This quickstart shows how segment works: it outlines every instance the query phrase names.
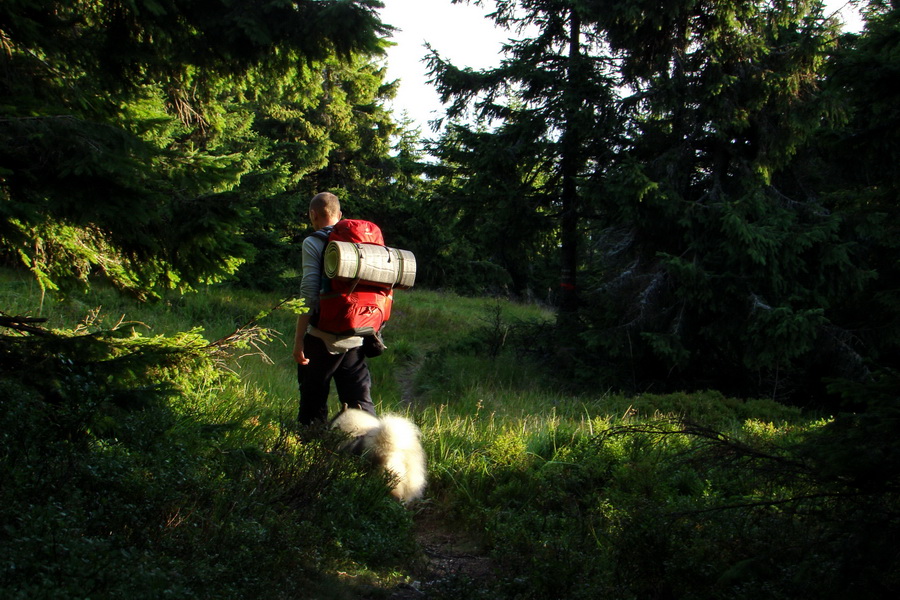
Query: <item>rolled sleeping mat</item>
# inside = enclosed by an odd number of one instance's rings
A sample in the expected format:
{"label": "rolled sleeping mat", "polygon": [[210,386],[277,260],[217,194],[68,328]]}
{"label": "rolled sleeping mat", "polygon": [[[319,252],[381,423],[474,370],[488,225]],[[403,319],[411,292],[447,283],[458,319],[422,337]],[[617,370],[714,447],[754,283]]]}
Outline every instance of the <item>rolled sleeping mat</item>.
{"label": "rolled sleeping mat", "polygon": [[330,241],[325,249],[324,260],[324,270],[326,276],[333,279],[358,280],[362,283],[381,285],[402,289],[408,289],[414,286],[416,267],[416,259],[412,252],[379,245],[336,241]]}

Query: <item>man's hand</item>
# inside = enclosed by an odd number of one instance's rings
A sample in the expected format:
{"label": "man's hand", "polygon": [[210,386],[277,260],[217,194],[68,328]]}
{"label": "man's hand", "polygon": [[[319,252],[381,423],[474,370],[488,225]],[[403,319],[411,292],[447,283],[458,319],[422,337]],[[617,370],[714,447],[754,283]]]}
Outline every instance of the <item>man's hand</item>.
{"label": "man's hand", "polygon": [[293,352],[293,357],[296,362],[301,365],[305,365],[309,363],[309,359],[305,356],[302,341],[299,346],[295,344]]}
{"label": "man's hand", "polygon": [[304,355],[304,338],[310,318],[309,314],[298,315],[298,318],[293,351],[292,354],[295,361],[301,365],[305,365],[309,363],[309,359]]}

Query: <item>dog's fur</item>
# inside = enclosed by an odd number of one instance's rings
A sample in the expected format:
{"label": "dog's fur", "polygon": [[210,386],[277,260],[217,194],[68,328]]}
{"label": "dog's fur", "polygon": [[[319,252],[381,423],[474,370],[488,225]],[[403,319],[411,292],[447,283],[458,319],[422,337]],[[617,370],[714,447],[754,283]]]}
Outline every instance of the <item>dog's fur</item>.
{"label": "dog's fur", "polygon": [[392,495],[405,504],[422,497],[426,482],[426,465],[425,454],[420,441],[420,431],[410,420],[397,415],[384,415],[380,419],[360,409],[346,408],[332,420],[331,426],[344,432],[352,438],[341,444],[341,449],[351,451],[368,457],[376,464],[390,473],[393,478]]}

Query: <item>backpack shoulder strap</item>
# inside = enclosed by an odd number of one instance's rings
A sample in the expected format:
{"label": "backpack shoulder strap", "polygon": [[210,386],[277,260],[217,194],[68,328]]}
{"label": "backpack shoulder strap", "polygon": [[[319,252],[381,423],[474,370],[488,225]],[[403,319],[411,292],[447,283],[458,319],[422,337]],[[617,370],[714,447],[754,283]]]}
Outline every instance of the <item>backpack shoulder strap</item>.
{"label": "backpack shoulder strap", "polygon": [[316,231],[311,234],[312,236],[322,240],[327,243],[329,239],[332,228],[333,227],[329,226],[322,229]]}
{"label": "backpack shoulder strap", "polygon": [[[320,259],[320,285],[319,283],[320,295],[330,291],[330,285],[329,280],[325,275],[324,269],[325,247],[328,243],[333,226],[327,226],[312,233],[310,237],[314,237],[321,240],[323,243],[322,253]],[[317,322],[317,313],[312,319]],[[318,308],[315,312],[318,313]],[[317,323],[313,323],[315,326]]]}

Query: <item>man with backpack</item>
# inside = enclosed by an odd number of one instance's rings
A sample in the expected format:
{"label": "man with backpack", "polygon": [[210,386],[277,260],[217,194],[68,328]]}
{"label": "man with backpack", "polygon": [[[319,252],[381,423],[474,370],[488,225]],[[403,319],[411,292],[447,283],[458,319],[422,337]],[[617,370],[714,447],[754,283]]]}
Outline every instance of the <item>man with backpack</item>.
{"label": "man with backpack", "polygon": [[333,194],[324,192],[313,196],[309,206],[309,216],[316,233],[307,237],[302,244],[302,264],[303,272],[300,289],[301,295],[309,311],[298,317],[293,356],[298,365],[298,380],[300,388],[300,405],[298,419],[301,424],[307,425],[317,422],[326,422],[328,418],[327,400],[331,381],[334,380],[341,405],[361,409],[375,416],[375,409],[371,397],[371,378],[362,345],[364,337],[357,335],[340,335],[318,329],[319,304],[323,273],[323,255],[331,229],[342,219],[339,199]]}

